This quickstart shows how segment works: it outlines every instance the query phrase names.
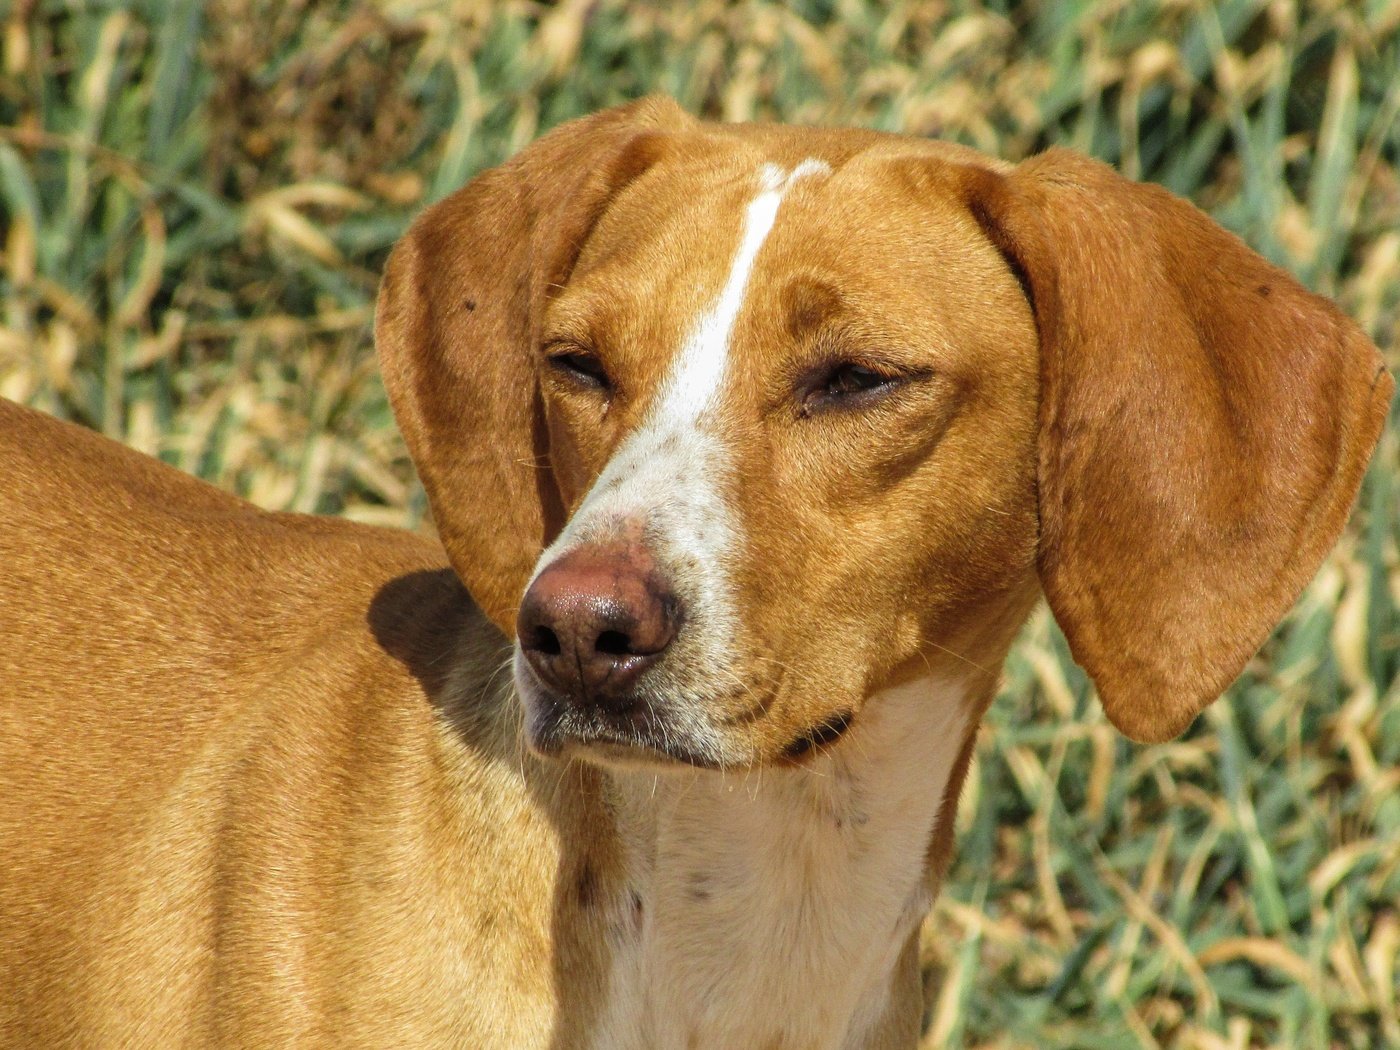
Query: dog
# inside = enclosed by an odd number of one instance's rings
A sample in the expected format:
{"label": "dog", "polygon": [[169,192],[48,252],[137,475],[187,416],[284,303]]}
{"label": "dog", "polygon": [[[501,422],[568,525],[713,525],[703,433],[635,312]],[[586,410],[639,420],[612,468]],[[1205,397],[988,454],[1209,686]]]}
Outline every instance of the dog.
{"label": "dog", "polygon": [[376,338],[389,398],[429,497],[440,541],[335,520],[265,512],[91,433],[9,403],[0,410],[0,691],[0,1029],[5,1047],[333,1046],[338,1047],[885,1048],[913,1046],[923,1017],[917,932],[951,860],[953,815],[977,731],[1012,639],[1042,592],[1114,724],[1138,742],[1172,738],[1228,686],[1307,582],[1341,530],[1387,411],[1394,383],[1358,326],[1180,199],[1062,149],[1011,166],[960,146],[864,131],[705,124],[654,98],[565,124],[423,213],[390,255],[377,308]]}

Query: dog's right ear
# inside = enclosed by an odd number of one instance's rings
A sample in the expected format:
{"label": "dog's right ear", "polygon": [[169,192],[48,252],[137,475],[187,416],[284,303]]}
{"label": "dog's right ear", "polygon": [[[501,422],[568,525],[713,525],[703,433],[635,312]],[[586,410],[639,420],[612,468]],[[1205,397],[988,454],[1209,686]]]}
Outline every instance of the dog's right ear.
{"label": "dog's right ear", "polygon": [[390,255],[376,306],[376,339],[384,379],[395,414],[428,495],[439,533],[452,564],[480,607],[508,636],[513,634],[517,605],[539,554],[561,528],[563,512],[550,468],[538,383],[538,330],[542,308],[550,293],[566,281],[586,238],[611,199],[659,158],[669,132],[690,120],[670,99],[644,99],[559,126],[500,167],[487,171],[421,215]]}

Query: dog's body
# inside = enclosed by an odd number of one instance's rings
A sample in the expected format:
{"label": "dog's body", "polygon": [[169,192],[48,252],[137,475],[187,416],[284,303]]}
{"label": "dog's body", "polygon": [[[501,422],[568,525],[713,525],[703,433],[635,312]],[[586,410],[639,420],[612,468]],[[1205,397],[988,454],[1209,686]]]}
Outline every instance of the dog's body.
{"label": "dog's body", "polygon": [[567,126],[425,215],[391,261],[377,323],[388,388],[432,500],[443,543],[321,519],[267,514],[80,429],[0,404],[0,559],[8,576],[0,608],[0,1043],[6,1046],[896,1047],[913,1045],[922,1013],[916,931],[951,857],[951,820],[978,724],[1013,636],[1042,587],[1117,724],[1143,740],[1172,736],[1226,685],[1309,576],[1341,526],[1388,404],[1390,380],[1355,327],[1181,203],[1061,154],[1014,169],[957,148],[863,133],[699,126],[664,103],[642,103]]}
{"label": "dog's body", "polygon": [[865,736],[856,771],[828,758],[829,770],[663,776],[546,762],[522,750],[506,640],[473,607],[436,544],[412,535],[306,516],[269,514],[81,429],[0,401],[0,456],[9,465],[0,556],[18,571],[0,608],[7,688],[71,702],[20,706],[8,691],[0,725],[11,786],[0,809],[6,864],[0,882],[4,977],[0,1030],[8,1046],[283,1045],[302,1040],[340,1046],[650,1046],[709,991],[721,1007],[706,1045],[809,1045],[858,1010],[862,1034],[889,1029],[888,1045],[907,1045],[921,1013],[912,933],[931,898],[924,860],[943,786],[965,738],[962,709],[989,700],[943,693],[894,696]]}

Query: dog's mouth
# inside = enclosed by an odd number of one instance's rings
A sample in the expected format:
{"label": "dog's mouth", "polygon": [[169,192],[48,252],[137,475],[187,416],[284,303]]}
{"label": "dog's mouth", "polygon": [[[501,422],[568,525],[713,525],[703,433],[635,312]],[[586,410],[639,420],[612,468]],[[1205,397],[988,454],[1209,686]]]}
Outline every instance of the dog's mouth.
{"label": "dog's mouth", "polygon": [[[714,698],[712,702],[642,692],[606,703],[556,692],[538,678],[525,661],[516,659],[515,672],[516,691],[524,708],[525,743],[538,755],[554,759],[578,758],[603,766],[660,769],[682,766],[714,770],[736,769],[765,765],[798,767],[816,760],[844,740],[855,719],[854,709],[841,708],[815,720],[796,732],[777,733],[771,726],[756,725],[749,717],[714,719],[710,713],[733,707],[734,696]],[[775,704],[779,687],[753,709],[763,723]]]}
{"label": "dog's mouth", "polygon": [[746,763],[738,756],[728,755],[713,734],[705,731],[698,718],[667,718],[662,712],[669,709],[667,705],[639,696],[633,701],[607,708],[559,696],[534,678],[527,670],[523,675],[517,670],[517,691],[524,706],[526,743],[534,753],[551,758],[578,757],[604,765],[657,767],[682,765],[710,769]]}
{"label": "dog's mouth", "polygon": [[781,761],[787,764],[800,764],[832,746],[844,736],[852,723],[855,714],[847,709],[833,714],[797,734],[782,748]]}
{"label": "dog's mouth", "polygon": [[687,735],[650,718],[618,724],[605,715],[594,714],[590,717],[569,709],[532,710],[527,706],[526,737],[531,749],[541,755],[554,758],[576,757],[606,765],[645,767],[684,765],[714,770],[728,764],[708,749],[687,744]]}
{"label": "dog's mouth", "polygon": [[594,739],[575,737],[564,742],[554,754],[561,758],[577,757],[603,766],[649,769],[669,769],[682,766],[704,769],[719,769],[724,767],[707,756],[684,750],[673,745],[658,746],[649,743],[612,741],[602,737]]}
{"label": "dog's mouth", "polygon": [[578,704],[557,696],[535,682],[527,682],[519,690],[525,709],[526,741],[531,750],[542,756],[557,759],[580,758],[600,765],[636,768],[673,768],[678,765],[715,770],[749,767],[767,762],[786,767],[801,766],[826,753],[845,737],[854,719],[853,711],[839,710],[793,735],[768,756],[748,749],[737,749],[704,725],[691,724],[699,719],[668,719],[661,713],[669,709],[665,703],[642,700],[627,708],[625,715]]}

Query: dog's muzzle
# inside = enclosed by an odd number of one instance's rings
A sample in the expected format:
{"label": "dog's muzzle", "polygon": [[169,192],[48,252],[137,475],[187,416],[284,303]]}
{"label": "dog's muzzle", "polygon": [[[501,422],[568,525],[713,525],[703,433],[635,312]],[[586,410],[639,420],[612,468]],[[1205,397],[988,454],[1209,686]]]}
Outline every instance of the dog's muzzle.
{"label": "dog's muzzle", "polygon": [[517,633],[522,659],[541,690],[531,741],[547,750],[555,737],[597,737],[619,743],[645,742],[652,713],[638,687],[644,675],[663,660],[680,626],[680,604],[641,543],[585,544],[564,554],[539,573],[525,593],[517,618]]}

